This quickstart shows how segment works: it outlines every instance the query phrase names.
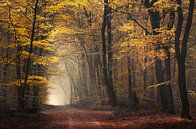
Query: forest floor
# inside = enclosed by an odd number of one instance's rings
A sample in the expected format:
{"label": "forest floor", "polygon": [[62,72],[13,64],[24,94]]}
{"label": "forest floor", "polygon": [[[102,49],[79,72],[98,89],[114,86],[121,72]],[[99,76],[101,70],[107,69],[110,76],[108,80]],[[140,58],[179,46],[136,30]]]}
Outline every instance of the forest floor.
{"label": "forest floor", "polygon": [[[119,108],[113,109],[108,108],[100,109],[90,109],[82,108],[71,106],[45,106],[39,115],[31,114],[21,114],[5,113],[0,113],[0,129],[196,129],[196,120],[188,120],[182,119],[174,115],[168,115],[164,114],[157,110],[152,108],[147,110],[137,109],[137,111],[131,111],[127,109],[117,109]],[[193,117],[196,118],[196,114],[192,113]]]}

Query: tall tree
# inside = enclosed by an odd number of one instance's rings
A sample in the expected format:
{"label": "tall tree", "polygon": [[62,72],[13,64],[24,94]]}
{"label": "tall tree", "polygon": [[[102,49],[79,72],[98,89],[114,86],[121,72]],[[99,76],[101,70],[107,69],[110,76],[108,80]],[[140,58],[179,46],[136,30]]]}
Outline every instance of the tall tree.
{"label": "tall tree", "polygon": [[[35,4],[34,6],[34,10],[32,11],[34,11],[32,27],[30,40],[29,55],[27,61],[27,65],[26,69],[25,74],[24,82],[22,86],[23,87],[22,94],[23,100],[22,98],[23,103],[25,103],[25,98],[24,94],[25,96],[25,91],[27,88],[27,84],[30,68],[31,64],[32,66],[31,62],[31,58],[33,51],[33,44],[35,36],[36,22],[37,18],[37,14],[38,4],[39,0],[36,0],[34,4]],[[23,108],[22,106],[22,110],[25,110],[25,105],[26,104],[22,104]]]}
{"label": "tall tree", "polygon": [[182,107],[180,116],[184,118],[191,118],[191,117],[189,109],[189,102],[187,92],[186,80],[185,65],[187,53],[187,49],[189,36],[191,28],[193,16],[194,8],[194,0],[189,0],[189,7],[187,21],[185,27],[185,29],[182,41],[180,39],[182,34],[184,17],[183,15],[182,2],[181,0],[176,0],[178,6],[177,9],[177,26],[175,36],[175,54],[177,59],[178,69],[178,86],[179,88],[180,96]]}
{"label": "tall tree", "polygon": [[[171,85],[168,85],[164,84],[166,80],[170,79],[170,77],[165,79],[164,73],[165,74],[163,66],[163,62],[161,58],[156,55],[155,60],[155,67],[157,82],[160,83],[158,84],[163,83],[163,85],[160,85],[158,89],[160,89],[159,90],[161,101],[162,106],[164,111],[171,114],[175,113],[173,101],[173,99]],[[152,8],[157,1],[158,3],[158,0],[154,0],[150,1],[149,0],[145,0],[144,3],[145,7],[149,9],[149,13],[150,17],[151,25],[153,31],[153,35],[160,35],[160,32],[156,31],[161,28],[161,18],[162,18],[160,13],[159,10],[152,10],[149,8]],[[155,45],[155,50],[158,54],[163,48],[164,50],[164,46],[158,41]],[[169,57],[170,57],[169,53],[166,54],[168,59],[166,60],[166,64],[168,68],[166,74],[169,75],[171,74],[171,70],[169,69],[170,65],[170,61]],[[167,47],[166,52],[168,52],[169,48],[168,49]]]}
{"label": "tall tree", "polygon": [[[108,0],[104,0],[104,8],[103,21],[101,30],[102,40],[103,58],[102,56],[103,66],[103,72],[105,81],[104,81],[107,87],[107,91],[109,99],[110,102],[112,106],[116,106],[117,105],[116,94],[114,90],[112,75],[112,43],[111,26],[111,7],[109,7],[109,2]],[[106,36],[106,31],[107,33],[107,39]],[[108,64],[107,61],[107,56],[108,58]],[[107,42],[108,46],[106,44]],[[108,51],[108,55],[107,53]]]}

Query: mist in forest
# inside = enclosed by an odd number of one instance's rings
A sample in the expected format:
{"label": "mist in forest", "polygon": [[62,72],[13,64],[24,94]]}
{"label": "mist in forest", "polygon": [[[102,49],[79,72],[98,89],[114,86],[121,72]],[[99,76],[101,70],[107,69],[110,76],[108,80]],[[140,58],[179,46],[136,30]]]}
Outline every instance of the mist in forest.
{"label": "mist in forest", "polygon": [[47,104],[52,105],[66,105],[70,104],[70,81],[69,76],[66,75],[64,65],[61,63],[58,64],[60,65],[56,66],[61,70],[62,70],[63,73],[62,73],[58,75],[51,75],[49,78],[50,82],[48,92],[49,93],[47,97]]}
{"label": "mist in forest", "polygon": [[0,0],[0,129],[97,129],[101,128],[108,129],[170,129],[196,129],[196,35],[196,0],[80,0]]}

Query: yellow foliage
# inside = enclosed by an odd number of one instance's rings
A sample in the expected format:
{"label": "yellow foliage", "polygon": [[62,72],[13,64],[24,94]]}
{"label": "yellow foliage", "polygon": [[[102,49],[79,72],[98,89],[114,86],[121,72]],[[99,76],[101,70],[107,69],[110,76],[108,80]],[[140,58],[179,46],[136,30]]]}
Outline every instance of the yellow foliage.
{"label": "yellow foliage", "polygon": [[54,46],[54,44],[52,44],[47,40],[42,40],[38,41],[34,41],[33,44],[35,48],[39,48],[43,50],[50,51],[52,51]]}
{"label": "yellow foliage", "polygon": [[72,28],[60,27],[58,28],[57,28],[50,33],[50,39],[54,38],[60,35],[63,36],[61,35],[74,34],[79,33]]}
{"label": "yellow foliage", "polygon": [[37,64],[46,66],[53,63],[57,63],[59,60],[59,58],[54,56],[50,57],[40,56],[39,57],[37,56],[38,57],[34,60],[34,64]]}
{"label": "yellow foliage", "polygon": [[134,30],[134,26],[132,22],[127,22],[129,23],[126,23],[121,26],[120,25],[119,31],[125,32]]}
{"label": "yellow foliage", "polygon": [[[43,86],[48,84],[49,82],[49,81],[46,77],[34,75],[32,75],[28,77],[27,84],[29,86]],[[25,80],[23,78],[21,81],[17,79],[17,80],[10,82],[9,82],[6,84],[4,85],[11,86],[22,86]]]}

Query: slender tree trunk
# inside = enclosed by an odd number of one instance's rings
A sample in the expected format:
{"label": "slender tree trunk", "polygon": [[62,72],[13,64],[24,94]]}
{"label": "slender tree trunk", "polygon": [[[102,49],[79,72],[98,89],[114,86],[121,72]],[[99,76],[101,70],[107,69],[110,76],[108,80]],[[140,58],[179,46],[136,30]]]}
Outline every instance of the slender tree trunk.
{"label": "slender tree trunk", "polygon": [[175,114],[174,102],[173,98],[173,94],[171,84],[172,83],[171,80],[172,80],[171,77],[171,64],[170,53],[169,48],[168,46],[165,50],[166,55],[165,66],[165,73],[166,71],[165,76],[166,74],[165,80],[170,82],[167,84],[166,84],[165,88],[166,86],[166,92],[167,90],[166,94],[168,99],[167,112],[167,113],[171,114]]}
{"label": "slender tree trunk", "polygon": [[[164,46],[166,58],[165,61],[165,81],[168,82],[170,82],[165,86],[166,88],[166,94],[168,99],[167,112],[167,113],[171,114],[175,114],[174,102],[173,98],[173,94],[171,84],[172,84],[171,80],[172,82],[171,71],[171,63],[170,48],[171,47],[170,43],[167,43],[166,46]],[[169,31],[170,30],[173,28],[175,19],[175,13],[172,9],[169,14],[169,22],[167,26]]]}
{"label": "slender tree trunk", "polygon": [[9,9],[9,20],[11,25],[14,29],[14,37],[16,48],[16,78],[18,82],[17,92],[18,104],[18,111],[22,111],[24,110],[23,108],[25,103],[24,102],[24,89],[21,83],[22,83],[21,64],[21,54],[20,56],[21,50],[21,46],[19,42],[18,41],[17,37],[17,33],[14,23],[13,25],[11,10],[9,7],[8,11]]}
{"label": "slender tree trunk", "polygon": [[[159,83],[163,83],[165,81],[164,78],[164,73],[162,64],[162,60],[158,57],[155,57],[155,67],[157,82]],[[150,12],[152,11],[149,12],[151,19],[151,25],[153,30],[161,28],[160,27],[160,22],[161,18],[159,12]],[[163,107],[163,111],[167,112],[165,111],[167,111],[167,106],[168,104],[167,99],[168,99],[165,92],[167,91],[165,91],[165,87],[166,86],[162,85],[158,87],[160,95],[162,107]],[[158,52],[161,50],[161,45],[158,41],[155,47],[155,51]],[[154,35],[158,35],[159,33],[155,31],[153,33]]]}
{"label": "slender tree trunk", "polygon": [[30,42],[29,55],[27,60],[27,64],[25,76],[23,85],[20,87],[22,87],[22,91],[23,97],[22,95],[23,100],[22,104],[23,103],[21,106],[23,107],[21,107],[24,112],[25,108],[25,90],[26,92],[28,78],[31,64],[31,57],[33,50],[33,43],[35,35],[35,28],[37,17],[38,1],[40,0],[37,0],[35,1],[34,14],[32,26],[31,35]]}
{"label": "slender tree trunk", "polygon": [[[112,67],[112,61],[111,63],[112,58],[111,45],[112,47],[111,41],[112,43],[111,36],[111,16],[108,15],[111,15],[111,9],[108,5],[108,0],[104,0],[104,13],[102,26],[101,31],[102,39],[102,43],[103,55],[102,59],[103,63],[103,67],[104,81],[107,87],[107,92],[109,99],[110,103],[112,106],[116,106],[117,104],[116,98],[116,94],[114,90],[112,75],[112,70],[111,65]],[[106,29],[107,27],[107,32],[108,40],[107,38],[108,44],[108,65],[107,62],[107,54],[106,37]]]}
{"label": "slender tree trunk", "polygon": [[133,67],[131,67],[132,71],[132,80],[133,78],[132,83],[132,98],[131,96],[132,100],[132,105],[134,106],[138,104],[139,102],[135,88],[136,86],[136,74],[135,70],[136,72],[136,67],[134,61],[135,60],[130,61],[132,62],[131,66]]}
{"label": "slender tree trunk", "polygon": [[190,118],[189,103],[187,92],[186,79],[185,74],[186,76],[185,69],[185,60],[183,59],[179,61],[178,64],[178,83],[180,95],[182,106],[181,113],[181,117],[188,118]]}
{"label": "slender tree trunk", "polygon": [[191,118],[189,107],[189,101],[187,93],[186,76],[185,68],[185,64],[187,52],[188,41],[191,28],[192,24],[194,8],[194,0],[189,0],[190,2],[188,12],[187,22],[185,26],[185,31],[184,33],[182,42],[180,42],[180,38],[182,33],[183,21],[184,20],[183,15],[182,4],[181,0],[176,0],[177,4],[178,4],[177,11],[178,20],[176,32],[175,37],[175,52],[177,60],[178,68],[178,83],[180,95],[181,102],[182,106],[181,113],[181,117],[186,118]]}
{"label": "slender tree trunk", "polygon": [[[162,63],[161,59],[157,58],[155,60],[155,68],[157,81],[159,84],[164,82],[164,76],[163,72]],[[165,85],[162,85],[158,87],[158,88],[160,95],[161,102],[162,106],[164,112],[167,112],[167,107],[168,103],[167,100],[168,102],[167,98],[168,99],[165,92],[165,87],[166,89]]]}
{"label": "slender tree trunk", "polygon": [[70,103],[71,105],[74,104],[74,100],[73,102],[74,98],[74,94],[73,87],[73,83],[71,82],[71,78],[70,80]]}
{"label": "slender tree trunk", "polygon": [[[161,18],[160,13],[158,11],[154,12],[153,11],[149,11],[150,18],[151,24],[153,30],[153,34],[156,35],[160,34],[154,30],[160,28],[160,24]],[[164,73],[162,64],[162,60],[158,57],[155,57],[155,69],[157,81],[159,83],[163,83],[165,81],[164,77]],[[163,111],[167,112],[167,107],[168,103],[167,100],[168,99],[165,92],[166,92],[165,90],[165,86],[163,85],[159,86],[158,89],[160,94],[161,102],[163,109]],[[155,51],[158,52],[161,50],[161,45],[158,41],[155,47]],[[154,5],[149,3],[145,6],[148,8],[153,6]]]}
{"label": "slender tree trunk", "polygon": [[108,68],[107,66],[108,70],[108,75],[110,86],[112,101],[112,105],[115,106],[117,105],[116,96],[115,89],[114,91],[113,76],[113,64],[112,66],[113,62],[113,58],[112,47],[112,34],[111,30],[112,32],[111,17],[111,9],[112,8],[108,7],[107,22],[107,35],[108,39],[107,37],[108,45]]}
{"label": "slender tree trunk", "polygon": [[130,57],[127,57],[127,63],[128,67],[127,65],[128,70],[127,68],[128,72],[128,84],[129,90],[128,88],[129,94],[129,100],[128,98],[129,102],[129,105],[132,106],[133,104],[132,97],[133,99],[132,93],[133,95],[132,91],[133,93],[132,86],[132,80],[131,67],[131,61]]}
{"label": "slender tree trunk", "polygon": [[37,0],[35,1],[34,14],[32,26],[31,35],[30,42],[29,55],[27,60],[27,64],[25,76],[23,87],[25,88],[27,85],[27,84],[29,73],[30,68],[31,64],[31,56],[33,52],[33,45],[35,34],[36,24],[37,18],[37,14],[38,4],[39,0]]}
{"label": "slender tree trunk", "polygon": [[[8,62],[5,62],[3,74],[3,81],[4,89],[3,93],[4,101],[4,105],[6,108],[7,104],[7,84],[6,84],[8,79],[7,78],[7,74],[9,65]],[[8,46],[8,44],[6,50],[6,54],[5,58],[8,59],[9,58],[9,54],[10,50]],[[8,31],[6,37],[7,39],[7,43],[11,42],[10,41],[11,36],[9,32]],[[8,24],[8,29],[9,31],[10,25],[10,24]]]}
{"label": "slender tree trunk", "polygon": [[147,80],[147,62],[146,49],[146,45],[144,48],[145,54],[144,61],[144,65],[143,78],[143,85],[144,95],[146,95],[147,90],[146,92]]}

